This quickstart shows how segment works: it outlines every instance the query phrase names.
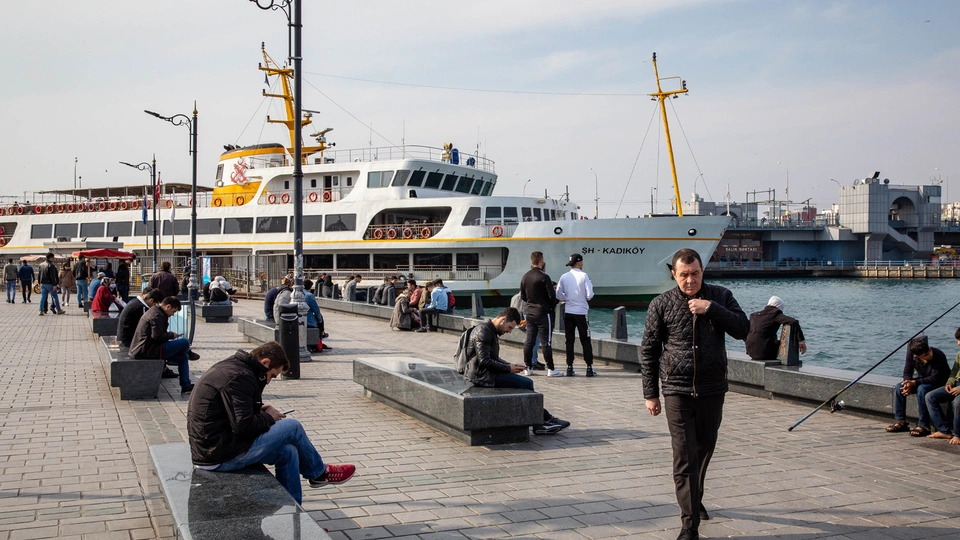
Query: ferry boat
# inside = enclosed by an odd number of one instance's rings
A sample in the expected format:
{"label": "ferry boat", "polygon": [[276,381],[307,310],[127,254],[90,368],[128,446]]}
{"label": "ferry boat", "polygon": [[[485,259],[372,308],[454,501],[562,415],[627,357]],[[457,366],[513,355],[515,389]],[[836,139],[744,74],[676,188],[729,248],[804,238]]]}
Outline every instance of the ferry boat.
{"label": "ferry boat", "polygon": [[[341,150],[327,144],[328,128],[311,135],[317,143],[303,148],[303,252],[307,278],[331,270],[337,278],[359,273],[374,285],[387,274],[411,276],[419,282],[439,277],[457,294],[477,293],[507,301],[517,291],[532,251],[543,251],[548,274],[558,280],[571,253],[581,253],[595,289],[594,305],[642,305],[673,285],[667,265],[677,248],[695,248],[708,262],[729,222],[728,216],[652,216],[616,219],[583,219],[575,205],[564,198],[496,196],[498,178],[493,161],[482,155],[464,155],[447,142],[442,148],[411,146]],[[190,230],[189,205],[197,203],[197,256],[288,254],[293,253],[293,180],[294,112],[291,88],[292,68],[276,64],[263,49],[264,63],[258,67],[269,77],[278,77],[282,93],[265,95],[285,102],[285,120],[266,119],[286,126],[290,135],[290,148],[278,143],[238,147],[227,145],[219,160],[213,188],[199,187],[197,201],[190,200],[187,185],[171,186],[155,201],[162,220],[163,242],[174,232],[185,246]],[[143,186],[36,192],[32,204],[25,201],[0,206],[0,258],[45,252],[44,244],[52,240],[114,240],[148,260],[152,222],[142,223],[143,205],[154,206],[154,196],[145,196]],[[181,209],[173,223],[168,220],[175,207]],[[304,126],[311,124],[311,112],[302,119]]]}

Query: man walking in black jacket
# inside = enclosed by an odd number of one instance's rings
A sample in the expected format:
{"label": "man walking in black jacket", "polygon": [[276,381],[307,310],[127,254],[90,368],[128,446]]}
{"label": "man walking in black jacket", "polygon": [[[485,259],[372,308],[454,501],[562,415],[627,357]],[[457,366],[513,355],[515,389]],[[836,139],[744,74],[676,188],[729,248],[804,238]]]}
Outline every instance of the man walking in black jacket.
{"label": "man walking in black jacket", "polygon": [[553,332],[552,323],[553,310],[557,303],[552,281],[544,271],[545,265],[542,252],[534,251],[531,255],[531,269],[522,277],[520,285],[521,300],[526,303],[525,319],[526,335],[523,349],[525,369],[524,375],[532,375],[533,365],[533,351],[538,337],[539,337],[548,376],[563,376],[563,372],[555,369],[554,360],[552,352],[552,336]]}
{"label": "man walking in black jacket", "polygon": [[41,287],[41,298],[39,306],[39,315],[44,316],[48,309],[48,297],[51,298],[51,304],[49,308],[53,313],[60,315],[65,313],[61,308],[56,287],[59,285],[59,273],[54,262],[54,253],[47,253],[45,262],[40,265],[39,280]]}
{"label": "man walking in black jacket", "polygon": [[261,403],[263,388],[280,374],[289,370],[289,362],[280,345],[273,340],[247,353],[241,350],[231,357],[212,366],[199,380],[188,404],[188,432],[193,464],[200,469],[222,472],[236,471],[251,465],[266,463],[275,466],[277,479],[298,503],[302,503],[301,475],[314,488],[329,484],[338,484],[349,480],[355,472],[355,466],[350,464],[335,465],[325,464],[298,420],[287,417],[272,406]]}
{"label": "man walking in black jacket", "polygon": [[679,286],[660,295],[649,304],[641,350],[641,369],[646,409],[655,417],[661,413],[661,380],[665,411],[672,441],[674,477],[677,497],[681,512],[682,530],[677,540],[697,540],[700,520],[710,519],[702,503],[704,481],[708,465],[715,447],[722,416],[724,395],[728,389],[725,333],[737,339],[745,339],[749,330],[749,321],[730,291],[722,287],[702,284],[703,268],[699,254],[693,249],[682,249],[673,255],[671,273]]}

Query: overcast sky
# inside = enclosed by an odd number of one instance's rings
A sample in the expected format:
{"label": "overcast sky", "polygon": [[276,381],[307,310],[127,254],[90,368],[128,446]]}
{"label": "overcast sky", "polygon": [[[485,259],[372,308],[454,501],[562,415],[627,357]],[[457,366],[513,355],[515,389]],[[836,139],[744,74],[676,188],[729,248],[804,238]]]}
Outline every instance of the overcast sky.
{"label": "overcast sky", "polygon": [[[894,183],[923,184],[942,177],[950,200],[960,200],[960,2],[623,0],[332,2],[304,2],[304,108],[319,110],[315,128],[333,127],[328,137],[340,149],[408,143],[439,147],[448,140],[465,153],[479,152],[496,162],[499,195],[528,193],[559,195],[569,186],[571,198],[592,216],[597,182],[601,216],[634,215],[650,210],[651,189],[658,188],[658,212],[668,211],[672,187],[660,120],[647,94],[656,90],[650,55],[657,51],[660,76],[683,76],[691,92],[668,105],[682,197],[687,200],[694,188],[707,200],[724,200],[728,183],[733,201],[743,201],[747,191],[773,188],[781,199],[789,181],[789,198],[796,202],[809,198],[822,209],[836,201],[838,186],[877,172]],[[281,116],[262,99],[263,75],[257,70],[262,40],[277,61],[287,57],[286,21],[281,13],[263,11],[245,0],[167,0],[160,2],[50,0],[10,4],[0,18],[0,62],[6,70],[0,93],[0,194],[71,187],[74,180],[74,157],[84,186],[143,184],[147,174],[117,164],[149,160],[155,152],[164,182],[190,182],[187,131],[143,114],[145,108],[168,115],[191,112],[194,99],[200,112],[199,183],[211,186],[222,145],[286,142],[283,127],[264,124],[265,115]]]}

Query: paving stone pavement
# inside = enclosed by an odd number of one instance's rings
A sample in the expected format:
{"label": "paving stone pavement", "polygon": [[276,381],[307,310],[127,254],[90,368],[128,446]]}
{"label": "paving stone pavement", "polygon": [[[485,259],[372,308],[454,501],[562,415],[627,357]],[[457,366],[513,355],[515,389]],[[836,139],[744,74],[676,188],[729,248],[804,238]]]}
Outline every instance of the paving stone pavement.
{"label": "paving stone pavement", "polygon": [[[673,488],[669,439],[664,418],[646,414],[637,372],[600,364],[597,379],[533,377],[551,412],[574,425],[556,436],[534,437],[528,443],[472,448],[365,397],[352,380],[352,358],[373,355],[409,355],[450,364],[458,335],[391,333],[386,322],[326,311],[331,350],[313,357],[318,361],[303,365],[300,381],[275,381],[266,388],[265,401],[293,409],[327,462],[353,461],[358,475],[346,485],[305,490],[303,507],[338,539],[421,538],[675,539],[679,523]],[[108,383],[109,368],[101,359],[88,321],[75,306],[62,316],[37,317],[37,304],[16,304],[0,309],[0,501],[0,540],[43,538],[96,539],[174,538],[174,525],[148,455],[148,445],[185,441],[186,400],[180,396],[176,380],[165,380],[158,400],[122,401]],[[810,407],[729,393],[719,444],[708,475],[705,503],[713,519],[700,527],[703,538],[856,539],[960,538],[960,449],[943,443],[884,433],[885,420],[820,412],[791,434],[785,430]],[[198,324],[195,349],[203,358],[193,364],[192,378],[238,348],[248,348],[233,324]],[[256,316],[262,303],[254,300],[237,303],[235,314]],[[521,350],[504,346],[506,359],[520,362]]]}

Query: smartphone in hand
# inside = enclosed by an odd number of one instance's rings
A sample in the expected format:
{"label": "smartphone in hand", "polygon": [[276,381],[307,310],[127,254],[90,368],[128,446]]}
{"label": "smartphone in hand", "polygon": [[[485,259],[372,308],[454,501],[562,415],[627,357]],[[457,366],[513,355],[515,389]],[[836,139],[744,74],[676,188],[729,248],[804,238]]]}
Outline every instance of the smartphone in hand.
{"label": "smartphone in hand", "polygon": [[285,416],[294,412],[295,412],[296,409],[286,409],[288,410],[281,411],[281,414],[285,415]]}

